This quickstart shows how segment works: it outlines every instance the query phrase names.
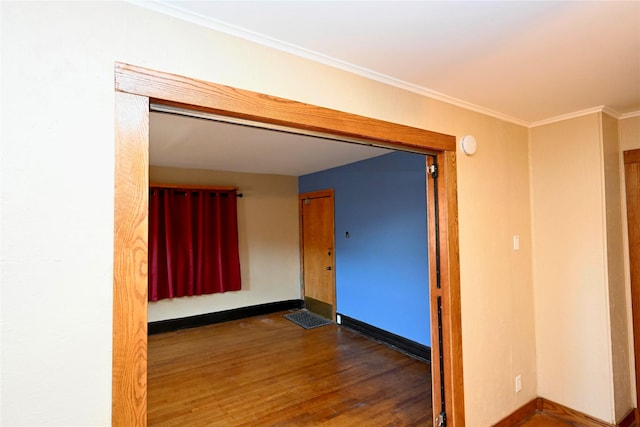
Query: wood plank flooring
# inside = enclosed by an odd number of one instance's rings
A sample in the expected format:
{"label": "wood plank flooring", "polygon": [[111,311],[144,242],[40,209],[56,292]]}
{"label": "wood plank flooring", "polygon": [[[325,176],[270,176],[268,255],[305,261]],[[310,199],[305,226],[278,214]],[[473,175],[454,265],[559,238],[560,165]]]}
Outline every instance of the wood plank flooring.
{"label": "wood plank flooring", "polygon": [[151,336],[148,343],[148,426],[305,426],[309,425],[346,426],[432,426],[431,377],[429,365],[374,342],[350,330],[333,325],[306,330],[283,318],[285,312]]}
{"label": "wood plank flooring", "polygon": [[536,413],[531,417],[525,420],[517,425],[519,427],[579,427],[580,425],[575,423],[571,423],[546,414]]}

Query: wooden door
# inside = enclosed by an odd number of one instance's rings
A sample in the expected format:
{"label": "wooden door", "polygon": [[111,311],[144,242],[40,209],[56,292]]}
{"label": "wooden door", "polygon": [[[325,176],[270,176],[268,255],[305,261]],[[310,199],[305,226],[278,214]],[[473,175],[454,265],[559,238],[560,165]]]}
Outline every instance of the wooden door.
{"label": "wooden door", "polygon": [[325,190],[299,195],[301,258],[301,268],[304,300],[306,309],[335,321],[336,304],[335,289],[334,224],[334,197],[333,190]]}
{"label": "wooden door", "polygon": [[640,217],[638,213],[640,209],[640,149],[624,152],[626,197],[630,264],[631,287],[634,341],[634,348],[636,371],[637,407],[640,407]]}

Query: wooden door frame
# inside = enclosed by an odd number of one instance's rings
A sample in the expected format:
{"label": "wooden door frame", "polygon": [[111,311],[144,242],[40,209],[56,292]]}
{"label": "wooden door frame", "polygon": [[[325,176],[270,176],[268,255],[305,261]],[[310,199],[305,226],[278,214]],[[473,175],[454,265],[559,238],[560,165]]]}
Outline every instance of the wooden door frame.
{"label": "wooden door frame", "polygon": [[[150,103],[155,103],[315,132],[356,139],[403,150],[429,150],[435,152],[439,169],[437,187],[440,200],[437,215],[440,252],[439,259],[440,288],[431,285],[431,302],[438,296],[442,298],[443,349],[441,358],[437,346],[432,349],[432,359],[442,361],[446,374],[444,385],[449,425],[464,427],[464,411],[458,231],[455,137],[448,135],[342,112],[276,97],[116,62],[115,69],[115,147],[113,337],[112,384],[112,426],[146,426],[147,355],[147,250],[149,113]],[[429,235],[429,264],[432,278],[435,274],[435,231],[432,226]],[[438,336],[436,313],[431,313],[432,321],[431,337]],[[433,393],[434,415],[440,406],[440,391]],[[440,377],[434,374],[433,389],[440,390]]]}
{"label": "wooden door frame", "polygon": [[333,292],[331,304],[332,306],[331,320],[335,322],[336,318],[337,300],[336,302],[335,253],[335,204],[334,189],[327,189],[323,190],[302,193],[298,195],[299,238],[300,240],[300,273],[302,298],[306,301],[306,285],[304,281],[304,235],[303,206],[304,199],[311,198],[323,198],[327,197],[331,198],[332,204],[332,212],[334,215],[333,223],[334,227],[332,235],[332,249],[333,254],[331,259],[332,261],[331,268]]}
{"label": "wooden door frame", "polygon": [[[640,241],[640,218],[638,217],[637,210],[640,204],[637,197],[632,201],[631,199],[630,188],[636,186],[631,184],[631,168],[640,168],[640,149],[623,151],[624,166],[625,170],[625,188],[627,212],[627,225],[629,249],[629,260],[632,308],[632,318],[634,349],[636,396],[636,408],[640,408],[640,333],[636,332],[640,330],[640,247],[638,242]],[[640,170],[635,172],[640,174]],[[635,212],[635,217],[631,214]]]}

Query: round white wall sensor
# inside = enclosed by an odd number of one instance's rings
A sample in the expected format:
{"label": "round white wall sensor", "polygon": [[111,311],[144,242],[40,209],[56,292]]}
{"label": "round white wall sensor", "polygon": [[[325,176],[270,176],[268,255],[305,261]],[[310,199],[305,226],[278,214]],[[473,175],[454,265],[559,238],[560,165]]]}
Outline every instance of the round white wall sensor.
{"label": "round white wall sensor", "polygon": [[461,143],[461,148],[463,152],[467,155],[472,155],[476,152],[477,148],[477,142],[475,138],[471,135],[467,135],[462,138]]}

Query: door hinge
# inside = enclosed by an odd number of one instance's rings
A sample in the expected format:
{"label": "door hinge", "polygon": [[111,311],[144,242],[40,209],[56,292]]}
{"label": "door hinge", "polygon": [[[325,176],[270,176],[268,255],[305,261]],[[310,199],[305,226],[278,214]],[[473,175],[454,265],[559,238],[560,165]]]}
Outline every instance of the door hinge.
{"label": "door hinge", "polygon": [[429,165],[427,169],[428,174],[434,179],[438,177],[438,169],[436,163]]}
{"label": "door hinge", "polygon": [[436,418],[435,423],[436,426],[439,427],[446,427],[446,414],[445,412],[441,412]]}

